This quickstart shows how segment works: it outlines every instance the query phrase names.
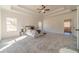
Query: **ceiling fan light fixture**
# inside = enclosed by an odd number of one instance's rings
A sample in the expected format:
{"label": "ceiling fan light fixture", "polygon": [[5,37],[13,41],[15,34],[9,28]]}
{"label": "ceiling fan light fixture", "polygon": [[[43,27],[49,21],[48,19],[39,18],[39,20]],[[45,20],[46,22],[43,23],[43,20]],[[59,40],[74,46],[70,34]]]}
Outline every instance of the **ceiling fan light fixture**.
{"label": "ceiling fan light fixture", "polygon": [[47,9],[45,5],[42,5],[42,8],[37,8],[37,10],[41,11],[38,13],[45,13],[51,9]]}
{"label": "ceiling fan light fixture", "polygon": [[42,12],[45,12],[45,10],[42,10]]}

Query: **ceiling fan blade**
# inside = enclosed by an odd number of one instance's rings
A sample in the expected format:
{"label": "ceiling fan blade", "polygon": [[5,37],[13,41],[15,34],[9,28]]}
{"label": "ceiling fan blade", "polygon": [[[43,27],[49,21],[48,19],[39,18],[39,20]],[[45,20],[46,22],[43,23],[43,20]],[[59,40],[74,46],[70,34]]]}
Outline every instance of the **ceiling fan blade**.
{"label": "ceiling fan blade", "polygon": [[37,10],[42,10],[46,8],[46,6],[45,5],[41,5],[41,8],[37,8]]}
{"label": "ceiling fan blade", "polygon": [[42,9],[36,8],[38,9],[36,10],[44,10]]}
{"label": "ceiling fan blade", "polygon": [[42,5],[42,9],[46,8],[46,6],[44,5]]}
{"label": "ceiling fan blade", "polygon": [[47,13],[45,12],[50,10],[51,9],[46,9],[46,6],[44,5],[40,5],[43,7],[41,8],[37,8],[38,11],[39,9],[39,13]]}
{"label": "ceiling fan blade", "polygon": [[40,13],[41,13],[41,11],[37,12]]}
{"label": "ceiling fan blade", "polygon": [[45,11],[49,11],[51,9],[45,9]]}
{"label": "ceiling fan blade", "polygon": [[47,12],[42,12],[45,13]]}

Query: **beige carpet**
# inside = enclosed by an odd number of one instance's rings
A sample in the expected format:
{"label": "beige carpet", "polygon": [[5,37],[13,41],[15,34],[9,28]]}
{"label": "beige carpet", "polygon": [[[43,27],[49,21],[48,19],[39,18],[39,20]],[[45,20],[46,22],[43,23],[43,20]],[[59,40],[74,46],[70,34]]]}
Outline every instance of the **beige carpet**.
{"label": "beige carpet", "polygon": [[33,38],[25,36],[19,37],[18,38],[6,39],[1,42],[0,43],[0,52],[7,53],[55,53],[60,52],[58,51],[62,48],[67,48],[75,50],[77,47],[77,42],[75,38],[71,36],[66,36],[58,34],[54,34],[48,33],[50,34],[47,34],[43,36],[41,36],[37,38]]}

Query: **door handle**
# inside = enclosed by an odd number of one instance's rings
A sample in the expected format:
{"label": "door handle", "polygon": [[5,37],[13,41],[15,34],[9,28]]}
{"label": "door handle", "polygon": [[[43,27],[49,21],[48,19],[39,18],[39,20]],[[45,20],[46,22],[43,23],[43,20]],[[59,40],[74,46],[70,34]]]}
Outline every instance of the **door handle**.
{"label": "door handle", "polygon": [[79,29],[74,29],[77,31],[79,31]]}

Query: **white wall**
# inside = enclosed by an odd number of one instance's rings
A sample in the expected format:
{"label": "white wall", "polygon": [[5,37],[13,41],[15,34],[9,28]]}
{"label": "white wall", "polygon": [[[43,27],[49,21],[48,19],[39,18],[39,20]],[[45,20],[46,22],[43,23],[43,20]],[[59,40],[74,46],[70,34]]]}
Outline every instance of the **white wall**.
{"label": "white wall", "polygon": [[64,22],[63,18],[65,17],[57,16],[55,17],[51,16],[47,16],[44,20],[44,30],[48,32],[61,33],[63,33],[63,20]]}
{"label": "white wall", "polygon": [[[74,25],[74,20],[76,20],[76,12],[69,12],[71,13],[67,13],[59,15],[54,16],[52,15],[46,16],[44,19],[44,30],[50,32],[57,33],[64,34],[64,20],[67,19],[71,19],[72,21],[72,25],[73,23]],[[73,25],[71,26],[75,27]]]}
{"label": "white wall", "polygon": [[73,23],[73,28],[74,26],[73,30],[73,34],[76,38],[77,36],[77,31],[75,30],[77,27],[77,12],[73,14],[73,20],[74,18]]}
{"label": "white wall", "polygon": [[[79,29],[79,5],[77,8],[77,23],[76,21],[77,25],[76,29]],[[79,31],[77,31],[77,47],[79,50]]]}
{"label": "white wall", "polygon": [[[2,20],[1,18],[2,22],[1,20],[2,26],[1,30],[2,28],[2,38],[6,38],[16,36],[20,35],[19,34],[20,29],[22,26],[29,25],[33,25],[37,26],[39,21],[40,21],[44,24],[42,24],[43,26],[43,30],[49,32],[59,33],[64,34],[64,20],[67,19],[72,19],[72,23],[73,25],[71,26],[76,27],[76,15],[77,17],[76,12],[72,12],[59,15],[55,16],[52,15],[50,16],[51,15],[44,17],[44,15],[38,15],[33,13],[33,14],[26,13],[26,15],[21,13],[18,13],[11,11],[3,9],[1,10],[2,16]],[[17,23],[18,31],[16,32],[6,32],[6,22],[5,18],[7,17],[13,17],[17,18],[18,24]],[[75,29],[71,30],[73,31],[73,35],[76,36],[76,34]]]}
{"label": "white wall", "polygon": [[1,39],[1,7],[0,9],[0,41]]}
{"label": "white wall", "polygon": [[[35,15],[37,14],[30,15],[26,13],[26,15],[18,13],[17,13],[3,9],[2,11],[1,9],[2,15],[2,37],[3,39],[6,38],[17,36],[19,35],[20,28],[23,26],[28,25],[33,25],[37,26],[38,22],[42,20],[42,18],[40,18],[40,15]],[[6,19],[5,18],[8,17],[13,17],[17,18],[17,23],[18,21],[17,28],[18,26],[18,31],[14,32],[7,32],[6,29]]]}

